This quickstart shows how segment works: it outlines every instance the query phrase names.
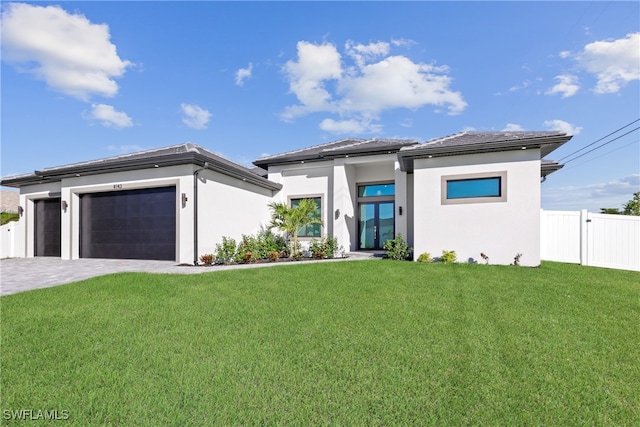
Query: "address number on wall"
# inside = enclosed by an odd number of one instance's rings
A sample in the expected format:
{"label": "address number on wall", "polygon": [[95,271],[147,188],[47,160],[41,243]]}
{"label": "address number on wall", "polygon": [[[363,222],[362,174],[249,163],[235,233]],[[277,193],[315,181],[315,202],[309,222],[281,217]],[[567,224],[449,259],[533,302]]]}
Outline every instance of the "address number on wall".
{"label": "address number on wall", "polygon": [[123,188],[122,184],[114,184],[113,187],[115,189],[121,189]]}

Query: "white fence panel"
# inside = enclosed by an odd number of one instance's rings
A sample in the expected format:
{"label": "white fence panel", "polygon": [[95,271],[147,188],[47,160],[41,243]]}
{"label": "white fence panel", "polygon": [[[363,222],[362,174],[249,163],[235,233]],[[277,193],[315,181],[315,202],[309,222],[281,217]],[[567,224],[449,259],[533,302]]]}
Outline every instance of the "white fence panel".
{"label": "white fence panel", "polygon": [[588,237],[587,248],[587,259],[588,265],[611,268],[635,270],[640,271],[640,217],[620,215],[595,214],[589,213],[587,220]]}
{"label": "white fence panel", "polygon": [[580,221],[581,213],[578,211],[542,211],[541,218],[541,259],[561,262],[576,263],[581,263],[581,240],[580,236],[581,220]]}
{"label": "white fence panel", "polygon": [[17,222],[12,221],[0,227],[0,258],[7,258],[15,256],[16,248],[16,241],[18,232],[17,229]]}
{"label": "white fence panel", "polygon": [[640,271],[640,217],[621,215],[598,214],[590,213],[585,210],[579,211],[547,211],[541,210],[541,259],[552,261],[575,263],[586,265],[610,268]]}

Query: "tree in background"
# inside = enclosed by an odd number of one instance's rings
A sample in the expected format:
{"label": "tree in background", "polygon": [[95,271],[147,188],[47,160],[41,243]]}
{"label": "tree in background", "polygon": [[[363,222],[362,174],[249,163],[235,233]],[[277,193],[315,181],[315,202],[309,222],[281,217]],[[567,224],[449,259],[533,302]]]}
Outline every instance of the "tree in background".
{"label": "tree in background", "polygon": [[613,214],[618,215],[623,213],[617,208],[601,208],[601,214]]}
{"label": "tree in background", "polygon": [[626,203],[623,207],[623,211],[617,208],[602,208],[600,213],[605,214],[615,214],[636,216],[640,216],[640,192],[635,192],[633,198]]}
{"label": "tree in background", "polygon": [[626,215],[640,216],[640,192],[635,192],[633,198],[627,202],[624,206],[623,214]]}

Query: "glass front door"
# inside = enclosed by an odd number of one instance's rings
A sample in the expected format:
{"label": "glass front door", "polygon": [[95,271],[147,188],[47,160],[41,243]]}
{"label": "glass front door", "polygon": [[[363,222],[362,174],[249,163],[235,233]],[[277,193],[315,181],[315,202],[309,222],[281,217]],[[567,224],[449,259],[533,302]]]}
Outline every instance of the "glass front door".
{"label": "glass front door", "polygon": [[394,239],[395,235],[395,221],[394,216],[395,206],[395,202],[373,202],[369,203],[360,203],[359,208],[359,249],[383,249],[385,241]]}

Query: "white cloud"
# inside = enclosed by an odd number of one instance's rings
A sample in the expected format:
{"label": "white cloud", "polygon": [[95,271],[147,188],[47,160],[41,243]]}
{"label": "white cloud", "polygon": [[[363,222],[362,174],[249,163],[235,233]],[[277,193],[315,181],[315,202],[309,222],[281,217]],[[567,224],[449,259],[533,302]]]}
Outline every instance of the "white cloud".
{"label": "white cloud", "polygon": [[286,119],[292,119],[296,116],[312,112],[333,110],[330,103],[332,96],[325,88],[325,80],[339,80],[342,74],[341,58],[335,47],[330,44],[315,45],[301,40],[297,45],[298,55],[298,61],[289,61],[285,64],[284,69],[290,84],[290,92],[296,95],[301,105],[288,108],[282,116]]}
{"label": "white cloud", "polygon": [[558,130],[564,132],[568,135],[576,135],[580,133],[583,127],[577,127],[565,121],[556,119],[557,120],[549,120],[544,122],[545,127],[550,130]]}
{"label": "white cloud", "polygon": [[453,92],[448,89],[451,82],[451,78],[441,73],[447,71],[445,67],[435,67],[431,65],[415,63],[405,56],[390,56],[376,63],[366,65],[360,69],[360,73],[356,76],[343,78],[339,83],[339,91],[345,95],[341,98],[340,106],[342,111],[368,112],[372,114],[377,114],[385,110],[400,108],[416,109],[428,104],[438,106],[447,106],[450,114],[457,114],[462,112],[467,105],[459,92]]}
{"label": "white cloud", "polygon": [[382,126],[378,124],[374,124],[367,120],[358,121],[353,119],[345,120],[335,120],[329,118],[322,120],[319,126],[321,130],[322,130],[336,134],[354,134],[373,133],[377,133],[382,130]]}
{"label": "white cloud", "polygon": [[197,105],[182,103],[181,107],[183,115],[182,122],[191,128],[200,130],[201,129],[206,129],[209,122],[212,116],[210,112],[204,109]]}
{"label": "white cloud", "polygon": [[414,45],[417,44],[414,40],[401,38],[399,39],[392,39],[391,42],[392,45],[400,47],[405,47],[403,46],[409,47]]}
{"label": "white cloud", "polygon": [[387,55],[390,49],[389,43],[383,42],[371,43],[367,45],[358,44],[350,40],[345,45],[345,50],[348,55],[353,58],[359,68],[365,65],[364,64],[373,60],[376,58]]}
{"label": "white cloud", "polygon": [[560,58],[561,58],[565,59],[570,57],[571,56],[571,52],[569,51],[561,51],[559,54]]}
{"label": "white cloud", "polygon": [[524,89],[530,86],[531,82],[530,80],[524,80],[520,85],[516,85],[511,87],[506,91],[508,92],[498,92],[494,94],[500,96],[501,96]]}
{"label": "white cloud", "polygon": [[607,40],[597,41],[586,45],[583,50],[576,58],[583,68],[597,77],[598,81],[593,91],[598,94],[613,93],[618,92],[624,85],[633,80],[640,80],[640,32],[629,34],[623,38],[611,41]]}
{"label": "white cloud", "polygon": [[320,112],[340,115],[340,120],[328,119],[322,122],[321,127],[325,129],[360,129],[364,132],[379,131],[382,127],[373,123],[383,111],[399,108],[417,109],[427,105],[447,108],[450,115],[461,113],[467,105],[461,94],[450,89],[452,79],[448,75],[448,67],[414,62],[405,56],[389,55],[392,46],[408,42],[396,41],[391,43],[379,42],[363,45],[349,40],[345,46],[347,64],[334,45],[328,43],[318,44],[302,41],[297,44],[298,59],[288,61],[283,69],[290,86],[290,92],[296,95],[299,103],[286,107],[280,118],[290,120],[307,114]]}
{"label": "white cloud", "polygon": [[235,84],[242,87],[244,83],[244,80],[251,77],[252,75],[253,64],[251,62],[248,67],[249,68],[243,68],[239,69],[236,73],[235,80]]}
{"label": "white cloud", "polygon": [[400,122],[400,126],[404,127],[409,128],[413,126],[413,120],[410,118],[406,118]]}
{"label": "white cloud", "polygon": [[554,78],[559,82],[545,93],[551,95],[556,94],[561,94],[563,98],[571,97],[577,93],[580,88],[577,77],[569,74],[559,75]]}
{"label": "white cloud", "polygon": [[18,3],[10,3],[4,7],[2,14],[2,56],[4,61],[14,65],[21,71],[29,73],[46,82],[48,86],[59,92],[87,101],[94,95],[113,97],[119,90],[114,78],[122,76],[131,63],[118,57],[116,46],[111,43],[108,25],[91,23],[85,16],[78,14],[70,14],[58,6],[41,6]]}
{"label": "white cloud", "polygon": [[508,123],[502,131],[509,132],[515,132],[522,131],[524,130],[521,125],[516,124]]}
{"label": "white cloud", "polygon": [[125,113],[116,111],[113,106],[104,104],[92,104],[90,114],[84,116],[85,119],[99,121],[102,125],[106,127],[125,128],[133,126],[133,120]]}

